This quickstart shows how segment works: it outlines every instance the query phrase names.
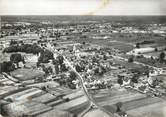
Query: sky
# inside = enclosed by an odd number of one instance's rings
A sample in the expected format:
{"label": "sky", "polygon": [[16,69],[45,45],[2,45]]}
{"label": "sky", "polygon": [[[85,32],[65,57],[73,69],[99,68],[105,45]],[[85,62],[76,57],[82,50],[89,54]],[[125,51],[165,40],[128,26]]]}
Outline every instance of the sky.
{"label": "sky", "polygon": [[0,15],[166,15],[166,0],[0,0]]}

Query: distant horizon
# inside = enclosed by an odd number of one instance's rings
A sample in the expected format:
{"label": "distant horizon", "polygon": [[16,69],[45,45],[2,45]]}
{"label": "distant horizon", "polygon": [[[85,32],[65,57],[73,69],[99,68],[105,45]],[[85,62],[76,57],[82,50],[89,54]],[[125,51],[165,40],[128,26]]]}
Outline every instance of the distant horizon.
{"label": "distant horizon", "polygon": [[134,22],[139,24],[140,23],[150,23],[154,22],[161,23],[166,23],[166,16],[133,16],[115,16],[107,15],[103,16],[99,15],[8,15],[4,16],[0,16],[1,22],[33,22],[31,23],[36,22],[49,21],[56,24],[57,23],[61,23],[59,22],[66,23],[81,23],[79,22],[85,23],[89,21],[100,22]]}

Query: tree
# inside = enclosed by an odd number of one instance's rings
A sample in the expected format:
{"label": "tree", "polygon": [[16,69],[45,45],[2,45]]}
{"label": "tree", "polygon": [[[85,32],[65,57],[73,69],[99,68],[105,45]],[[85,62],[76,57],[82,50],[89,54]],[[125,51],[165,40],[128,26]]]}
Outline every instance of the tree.
{"label": "tree", "polygon": [[83,40],[82,44],[85,45],[86,44]]}
{"label": "tree", "polygon": [[69,72],[70,74],[66,81],[68,87],[72,89],[75,89],[76,87],[76,85],[71,81],[76,80],[77,75],[76,74],[74,71],[71,71]]}
{"label": "tree", "polygon": [[75,67],[75,68],[77,72],[81,72],[81,66],[77,64]]}
{"label": "tree", "polygon": [[2,63],[0,63],[0,73],[5,72],[9,72],[14,70],[15,68],[14,64],[10,61],[6,61]]}
{"label": "tree", "polygon": [[39,58],[38,57],[38,62],[41,63],[48,63],[50,59],[54,59],[53,53],[48,50],[44,50],[46,51],[41,52],[41,54]]}
{"label": "tree", "polygon": [[71,71],[70,70],[70,75],[69,76],[72,81],[73,81],[74,79],[75,81],[77,76],[75,72]]}
{"label": "tree", "polygon": [[59,45],[57,43],[53,43],[54,47],[55,46]]}
{"label": "tree", "polygon": [[121,103],[123,102],[117,102],[116,105],[117,108],[116,112],[121,112],[122,111],[121,108],[123,104]]}
{"label": "tree", "polygon": [[121,85],[123,84],[123,78],[122,77],[118,75],[117,83]]}
{"label": "tree", "polygon": [[133,57],[129,57],[131,58],[128,58],[128,62],[131,63],[134,61]]}
{"label": "tree", "polygon": [[48,75],[49,73],[49,69],[47,68],[43,65],[42,64],[42,69],[45,73],[45,75]]}
{"label": "tree", "polygon": [[103,58],[103,60],[107,60],[107,57],[104,53]]}
{"label": "tree", "polygon": [[17,41],[13,40],[11,40],[10,45],[14,45],[17,44]]}
{"label": "tree", "polygon": [[158,50],[158,48],[155,48],[156,53]]}
{"label": "tree", "polygon": [[57,58],[59,64],[62,65],[64,60],[63,56],[59,55]]}
{"label": "tree", "polygon": [[[146,70],[145,73],[146,76],[149,77],[149,70]],[[147,67],[147,69],[148,69],[148,68]]]}
{"label": "tree", "polygon": [[12,102],[14,101],[10,98],[7,98],[6,101],[8,102]]}
{"label": "tree", "polygon": [[24,57],[20,54],[16,53],[17,54],[13,54],[10,56],[10,60],[12,63],[16,63],[17,67],[19,67],[18,63],[21,62],[25,63]]}
{"label": "tree", "polygon": [[131,80],[131,82],[136,83],[138,83],[138,76],[134,75]]}
{"label": "tree", "polygon": [[136,43],[136,48],[140,48],[140,43]]}
{"label": "tree", "polygon": [[55,66],[55,70],[56,74],[59,74],[59,65],[57,64],[53,65]]}
{"label": "tree", "polygon": [[163,52],[161,52],[159,56],[159,60],[162,62],[163,61],[165,57],[165,53]]}

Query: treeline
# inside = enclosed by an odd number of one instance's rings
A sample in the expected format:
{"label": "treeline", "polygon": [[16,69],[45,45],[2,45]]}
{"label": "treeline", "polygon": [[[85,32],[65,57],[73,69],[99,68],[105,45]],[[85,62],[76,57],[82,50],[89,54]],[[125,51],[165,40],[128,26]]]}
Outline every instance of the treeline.
{"label": "treeline", "polygon": [[44,51],[43,50],[41,47],[37,46],[37,44],[23,44],[21,45],[12,45],[8,47],[3,50],[4,54],[6,51],[6,53],[17,52],[23,52],[28,53],[37,54]]}

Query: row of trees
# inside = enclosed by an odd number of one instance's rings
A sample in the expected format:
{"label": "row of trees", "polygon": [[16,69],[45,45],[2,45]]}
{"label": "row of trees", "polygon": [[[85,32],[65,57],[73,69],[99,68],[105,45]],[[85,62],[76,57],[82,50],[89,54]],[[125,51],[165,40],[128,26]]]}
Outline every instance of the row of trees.
{"label": "row of trees", "polygon": [[4,49],[3,52],[9,53],[14,52],[21,52],[30,53],[37,54],[43,51],[44,50],[40,47],[36,45],[38,44],[24,44],[20,45],[12,45]]}

